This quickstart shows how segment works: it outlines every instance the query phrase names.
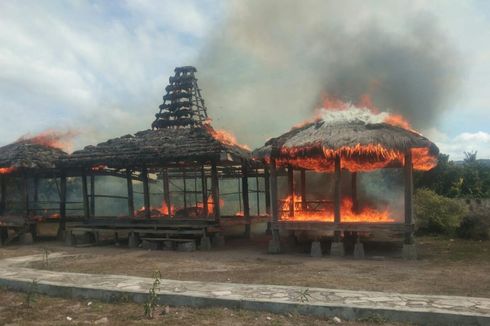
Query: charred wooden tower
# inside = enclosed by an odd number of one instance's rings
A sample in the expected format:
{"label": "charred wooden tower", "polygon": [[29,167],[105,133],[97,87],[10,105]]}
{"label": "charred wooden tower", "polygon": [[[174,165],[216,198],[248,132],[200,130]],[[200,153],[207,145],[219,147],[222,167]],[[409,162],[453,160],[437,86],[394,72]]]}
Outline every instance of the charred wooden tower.
{"label": "charred wooden tower", "polygon": [[[197,83],[196,68],[186,66],[175,68],[175,75],[171,76],[156,117],[151,125],[151,129],[109,140],[94,146],[88,146],[60,161],[59,166],[68,173],[79,173],[83,178],[84,223],[67,231],[71,233],[89,229],[96,233],[105,230],[130,232],[130,245],[134,245],[141,241],[156,241],[167,239],[184,242],[183,234],[203,236],[205,244],[209,235],[222,233],[222,228],[228,224],[243,225],[248,236],[252,222],[261,215],[266,222],[267,217],[258,210],[256,216],[251,215],[249,201],[249,179],[263,177],[264,171],[262,164],[252,160],[250,150],[225,137],[211,126],[206,107]],[[95,200],[100,197],[108,198],[112,196],[93,193],[95,178],[101,173],[110,173],[114,175],[124,175],[127,181],[127,196],[114,198],[127,200],[127,214],[123,216],[96,216]],[[221,207],[224,196],[229,195],[220,190],[220,183],[226,179],[236,180],[239,185],[237,193],[241,214],[224,215]],[[142,184],[143,206],[141,210],[135,209],[135,187]],[[155,191],[153,186],[161,182],[162,186],[157,192],[163,196],[163,202],[154,205]],[[268,193],[257,186],[255,191],[257,198]],[[91,191],[88,191],[87,177],[91,178]]]}

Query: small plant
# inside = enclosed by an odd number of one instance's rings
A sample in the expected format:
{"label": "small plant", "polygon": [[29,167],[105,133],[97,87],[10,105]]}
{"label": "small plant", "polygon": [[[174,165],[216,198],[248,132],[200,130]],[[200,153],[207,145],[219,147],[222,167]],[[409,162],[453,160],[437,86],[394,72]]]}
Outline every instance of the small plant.
{"label": "small plant", "polygon": [[24,307],[27,308],[31,308],[33,303],[35,303],[36,299],[36,294],[38,287],[38,282],[35,280],[33,280],[28,289],[25,295],[24,302]]}
{"label": "small plant", "polygon": [[158,296],[157,292],[161,289],[159,289],[161,275],[160,271],[154,271],[153,276],[154,280],[152,286],[149,291],[146,302],[145,301],[144,308],[144,316],[149,319],[153,319],[155,309],[158,307]]}
{"label": "small plant", "polygon": [[43,266],[43,267],[47,269],[49,266],[49,257],[50,251],[46,248],[42,248],[43,252],[42,262]]}
{"label": "small plant", "polygon": [[300,291],[297,291],[297,295],[294,299],[303,303],[305,302],[309,302],[311,296],[310,292],[308,288],[305,289]]}

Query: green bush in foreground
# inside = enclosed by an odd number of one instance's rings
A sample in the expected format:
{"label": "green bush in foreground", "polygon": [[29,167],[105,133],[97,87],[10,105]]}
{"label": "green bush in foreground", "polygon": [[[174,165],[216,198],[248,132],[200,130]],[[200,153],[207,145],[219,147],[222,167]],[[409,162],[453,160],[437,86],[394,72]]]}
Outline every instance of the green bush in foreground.
{"label": "green bush in foreground", "polygon": [[434,191],[426,189],[420,189],[415,192],[414,205],[416,220],[416,224],[418,232],[451,235],[455,234],[467,210],[466,206],[457,200],[438,195]]}

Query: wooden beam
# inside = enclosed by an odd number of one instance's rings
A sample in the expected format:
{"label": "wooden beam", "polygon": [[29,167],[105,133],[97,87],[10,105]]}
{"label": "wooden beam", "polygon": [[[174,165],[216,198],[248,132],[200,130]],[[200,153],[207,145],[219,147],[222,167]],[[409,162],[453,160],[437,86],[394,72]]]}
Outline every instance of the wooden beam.
{"label": "wooden beam", "polygon": [[219,222],[220,218],[220,214],[219,195],[219,180],[218,175],[217,166],[215,161],[212,162],[211,174],[211,178],[212,186],[211,184],[212,195],[214,206],[213,204],[214,210],[214,215],[217,222]]}
{"label": "wooden beam", "polygon": [[288,194],[290,199],[289,206],[289,215],[290,217],[294,217],[295,203],[294,204],[295,200],[294,179],[294,170],[292,166],[288,165],[287,171],[288,181]]}
{"label": "wooden beam", "polygon": [[358,191],[357,190],[357,172],[352,172],[351,175],[351,180],[352,204],[353,202],[352,211],[354,213],[358,213],[359,211]]}
{"label": "wooden beam", "polygon": [[209,212],[208,207],[208,197],[207,182],[207,178],[205,169],[205,165],[202,165],[201,172],[201,182],[202,194],[202,198],[203,206],[204,216],[208,216]]}
{"label": "wooden beam", "polygon": [[93,217],[95,217],[95,175],[92,173],[91,172],[90,179],[90,215]]}
{"label": "wooden beam", "polygon": [[143,189],[144,199],[144,206],[145,218],[151,218],[150,197],[149,187],[148,176],[148,171],[146,167],[145,166],[142,170]]}
{"label": "wooden beam", "polygon": [[132,175],[132,171],[130,169],[126,169],[127,192],[128,204],[128,216],[133,217],[134,217],[135,208],[134,207],[134,198],[133,185],[132,181],[133,181]]}
{"label": "wooden beam", "polygon": [[413,226],[414,222],[413,217],[413,167],[412,154],[410,150],[409,152],[405,154],[404,174],[405,192],[405,226],[406,230],[405,235],[405,244],[413,244],[414,241],[413,236]]}
{"label": "wooden beam", "polygon": [[66,175],[62,172],[60,179],[60,184],[59,195],[60,201],[59,206],[60,220],[58,233],[60,237],[61,237],[66,228],[66,210],[67,188],[67,182]]}
{"label": "wooden beam", "polygon": [[243,208],[244,218],[246,223],[245,228],[245,236],[248,237],[250,236],[251,228],[250,221],[251,223],[250,214],[249,194],[248,179],[248,168],[246,164],[246,162],[242,161],[242,190]]}
{"label": "wooden beam", "polygon": [[300,186],[301,196],[301,207],[303,211],[305,211],[307,210],[306,193],[306,171],[305,169],[301,169],[301,182]]}
{"label": "wooden beam", "polygon": [[167,208],[168,212],[168,215],[166,215],[170,218],[172,215],[171,208],[170,189],[169,179],[168,170],[166,169],[164,169],[162,175],[163,173],[163,182],[164,200],[164,204]]}
{"label": "wooden beam", "polygon": [[6,203],[7,199],[6,186],[6,176],[4,175],[0,175],[0,190],[1,194],[0,201],[0,215],[4,215],[6,211]]}
{"label": "wooden beam", "polygon": [[88,194],[88,190],[87,177],[85,169],[82,169],[82,176],[81,174],[82,182],[82,195],[83,207],[84,217],[87,221],[90,217],[89,201]]}
{"label": "wooden beam", "polygon": [[270,183],[270,178],[269,167],[267,166],[265,166],[264,171],[264,178],[265,198],[266,212],[269,216],[271,213],[271,202]]}
{"label": "wooden beam", "polygon": [[338,155],[335,159],[334,185],[334,222],[337,224],[341,222],[341,159]]}
{"label": "wooden beam", "polygon": [[279,219],[278,200],[278,193],[277,174],[276,163],[274,159],[271,159],[270,166],[270,189],[272,214],[271,216],[272,222],[273,236],[275,236],[278,231],[279,226],[278,223]]}

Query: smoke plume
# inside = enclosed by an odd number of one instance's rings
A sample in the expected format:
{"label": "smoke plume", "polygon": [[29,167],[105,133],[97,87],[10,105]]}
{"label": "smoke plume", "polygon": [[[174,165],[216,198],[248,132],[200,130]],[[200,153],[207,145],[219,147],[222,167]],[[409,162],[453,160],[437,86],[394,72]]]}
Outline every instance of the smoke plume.
{"label": "smoke plume", "polygon": [[386,1],[268,0],[230,1],[225,23],[214,32],[198,63],[200,82],[214,124],[234,131],[240,141],[248,143],[254,147],[263,144],[265,139],[279,135],[295,124],[311,117],[314,109],[321,105],[321,95],[325,94],[356,103],[365,95],[369,95],[377,107],[405,116],[415,128],[424,129],[430,126],[444,110],[456,88],[460,70],[458,55],[441,31],[434,16],[418,2]]}

